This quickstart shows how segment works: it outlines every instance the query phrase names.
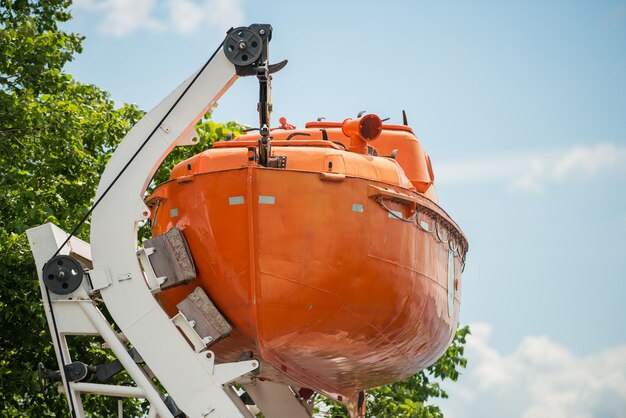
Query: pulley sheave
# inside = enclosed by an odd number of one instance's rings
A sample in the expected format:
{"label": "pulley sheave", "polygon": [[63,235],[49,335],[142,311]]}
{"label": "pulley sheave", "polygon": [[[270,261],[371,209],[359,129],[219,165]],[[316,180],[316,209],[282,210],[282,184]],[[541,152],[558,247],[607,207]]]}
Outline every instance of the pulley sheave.
{"label": "pulley sheave", "polygon": [[56,294],[65,295],[74,292],[80,285],[82,281],[84,272],[84,267],[79,261],[72,257],[67,255],[58,255],[49,260],[44,266],[43,273],[44,283],[48,290]]}
{"label": "pulley sheave", "polygon": [[246,66],[258,61],[261,56],[263,49],[263,41],[260,35],[253,30],[247,27],[241,27],[230,30],[224,41],[224,51],[230,62],[237,66]]}

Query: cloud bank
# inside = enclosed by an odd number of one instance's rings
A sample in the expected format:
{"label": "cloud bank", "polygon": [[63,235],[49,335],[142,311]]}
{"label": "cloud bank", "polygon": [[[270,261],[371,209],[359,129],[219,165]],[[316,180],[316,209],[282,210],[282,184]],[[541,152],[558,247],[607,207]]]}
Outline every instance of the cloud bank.
{"label": "cloud bank", "polygon": [[513,155],[491,156],[486,158],[464,161],[444,162],[435,166],[438,183],[457,184],[502,183],[510,190],[520,190],[530,192],[542,192],[548,184],[563,183],[574,180],[582,180],[626,167],[626,146],[609,143],[604,143],[590,146],[577,146],[557,151],[532,153],[521,155]]}
{"label": "cloud bank", "polygon": [[444,385],[451,398],[442,402],[445,418],[497,418],[506,417],[539,418],[626,418],[626,344],[582,357],[578,357],[546,336],[526,336],[512,353],[504,355],[488,344],[493,329],[488,323],[471,324],[472,335],[468,339],[466,349],[469,365],[467,370],[456,383]]}
{"label": "cloud bank", "polygon": [[124,37],[139,31],[160,32],[169,32],[189,35],[197,32],[206,27],[223,31],[243,23],[244,15],[240,0],[84,0],[76,0],[73,6],[77,9],[98,15],[101,20],[98,26],[99,33],[116,37]]}

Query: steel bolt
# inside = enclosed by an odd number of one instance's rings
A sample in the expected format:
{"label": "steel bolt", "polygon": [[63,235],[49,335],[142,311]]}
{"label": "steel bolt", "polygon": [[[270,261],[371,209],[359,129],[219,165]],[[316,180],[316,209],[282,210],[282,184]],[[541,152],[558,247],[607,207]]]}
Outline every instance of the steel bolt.
{"label": "steel bolt", "polygon": [[264,29],[262,29],[258,32],[262,35],[264,35],[266,33]]}
{"label": "steel bolt", "polygon": [[246,49],[246,43],[244,42],[240,42],[238,46],[240,50],[242,50]]}

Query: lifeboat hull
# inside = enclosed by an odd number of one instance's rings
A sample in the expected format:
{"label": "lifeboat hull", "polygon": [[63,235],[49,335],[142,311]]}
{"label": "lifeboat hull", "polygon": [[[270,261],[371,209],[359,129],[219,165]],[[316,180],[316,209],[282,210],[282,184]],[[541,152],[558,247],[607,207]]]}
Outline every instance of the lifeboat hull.
{"label": "lifeboat hull", "polygon": [[[159,293],[159,301],[170,316],[177,313],[176,305],[197,286],[202,287],[234,329],[232,335],[210,347],[221,361],[235,361],[243,351],[251,351],[262,360],[261,378],[295,386],[311,388],[337,398],[353,398],[357,391],[403,379],[430,365],[444,352],[452,338],[458,321],[462,257],[428,230],[438,227],[433,220],[438,217],[450,225],[455,224],[435,203],[410,190],[359,177],[328,177],[319,172],[293,171],[250,166],[178,178],[159,186],[151,198],[158,197],[158,205],[153,210],[153,235],[161,234],[175,226],[183,230],[195,262],[198,278],[189,284]],[[411,222],[398,219],[408,214],[402,202],[387,200],[384,204],[370,196],[376,187],[411,195],[431,216]]]}

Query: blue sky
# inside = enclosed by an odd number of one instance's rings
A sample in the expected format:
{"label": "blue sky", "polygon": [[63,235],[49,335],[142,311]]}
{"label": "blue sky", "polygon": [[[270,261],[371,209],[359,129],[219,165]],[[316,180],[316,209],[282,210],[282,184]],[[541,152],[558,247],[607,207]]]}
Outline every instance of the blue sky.
{"label": "blue sky", "polygon": [[[340,121],[364,109],[399,123],[402,109],[434,162],[440,203],[456,219],[471,240],[463,287],[461,322],[475,325],[468,349],[471,365],[459,382],[449,387],[453,398],[443,404],[448,417],[626,417],[626,145],[626,1],[425,2],[417,1],[316,2],[221,0],[82,0],[73,5],[74,19],[67,27],[86,36],[85,51],[68,69],[77,79],[107,88],[118,103],[131,102],[149,110],[210,56],[229,27],[253,23],[271,23],[275,29],[270,51],[274,61],[289,59],[289,65],[275,76],[273,85],[274,117],[284,116],[297,126],[321,116]],[[256,81],[243,78],[229,90],[214,113],[214,120],[256,124]]]}

